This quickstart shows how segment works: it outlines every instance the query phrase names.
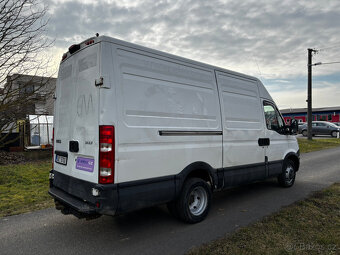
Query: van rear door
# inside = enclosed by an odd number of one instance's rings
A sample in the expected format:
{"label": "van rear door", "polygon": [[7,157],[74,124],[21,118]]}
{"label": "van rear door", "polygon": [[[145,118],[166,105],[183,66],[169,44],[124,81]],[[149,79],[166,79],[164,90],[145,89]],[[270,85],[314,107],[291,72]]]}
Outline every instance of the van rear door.
{"label": "van rear door", "polygon": [[91,45],[79,50],[65,60],[61,63],[58,76],[56,92],[54,130],[55,134],[54,147],[54,170],[67,175],[94,183],[98,183],[98,151],[99,119],[98,115],[99,95],[99,90],[95,85],[95,80],[100,74],[99,64],[100,54],[100,43]]}

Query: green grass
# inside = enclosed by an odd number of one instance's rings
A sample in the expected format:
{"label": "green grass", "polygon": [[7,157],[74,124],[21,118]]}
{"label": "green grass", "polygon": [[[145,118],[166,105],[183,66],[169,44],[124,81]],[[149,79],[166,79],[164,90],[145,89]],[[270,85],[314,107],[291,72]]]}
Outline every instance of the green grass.
{"label": "green grass", "polygon": [[340,184],[338,183],[324,190],[314,194],[313,196],[305,200],[284,208],[278,212],[250,226],[241,228],[231,235],[219,240],[217,240],[188,252],[192,255],[221,254],[250,254],[254,255],[271,254],[333,254],[340,254]]}
{"label": "green grass", "polygon": [[17,214],[39,209],[51,207],[53,204],[53,199],[47,194],[49,186],[48,175],[51,168],[51,161],[42,161],[44,162],[39,162],[11,165],[0,165],[0,217]]}
{"label": "green grass", "polygon": [[335,147],[340,146],[340,139],[330,138],[332,139],[314,139],[310,141],[308,139],[302,138],[298,138],[298,141],[301,153],[304,153],[326,149]]}

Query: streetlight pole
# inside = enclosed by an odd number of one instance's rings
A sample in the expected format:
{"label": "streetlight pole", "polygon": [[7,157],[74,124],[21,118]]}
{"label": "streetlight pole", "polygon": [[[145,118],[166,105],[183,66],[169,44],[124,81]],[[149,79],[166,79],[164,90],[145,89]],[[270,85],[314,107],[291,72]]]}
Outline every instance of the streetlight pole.
{"label": "streetlight pole", "polygon": [[312,140],[312,53],[317,52],[316,50],[308,48],[308,85],[307,104],[307,128],[308,140]]}

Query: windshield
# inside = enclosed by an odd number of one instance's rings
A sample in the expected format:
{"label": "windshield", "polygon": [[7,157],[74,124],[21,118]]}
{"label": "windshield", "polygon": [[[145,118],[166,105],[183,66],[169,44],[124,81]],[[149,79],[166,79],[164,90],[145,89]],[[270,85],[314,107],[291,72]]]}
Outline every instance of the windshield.
{"label": "windshield", "polygon": [[335,125],[337,124],[332,123],[328,123],[330,126],[338,128],[340,126]]}

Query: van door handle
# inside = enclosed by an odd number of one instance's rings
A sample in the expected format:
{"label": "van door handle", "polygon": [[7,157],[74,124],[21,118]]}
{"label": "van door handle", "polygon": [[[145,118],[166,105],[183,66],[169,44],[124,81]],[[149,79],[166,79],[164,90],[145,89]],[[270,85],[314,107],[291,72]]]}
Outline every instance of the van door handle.
{"label": "van door handle", "polygon": [[258,145],[261,146],[269,146],[270,144],[270,139],[268,138],[259,138],[258,141]]}

